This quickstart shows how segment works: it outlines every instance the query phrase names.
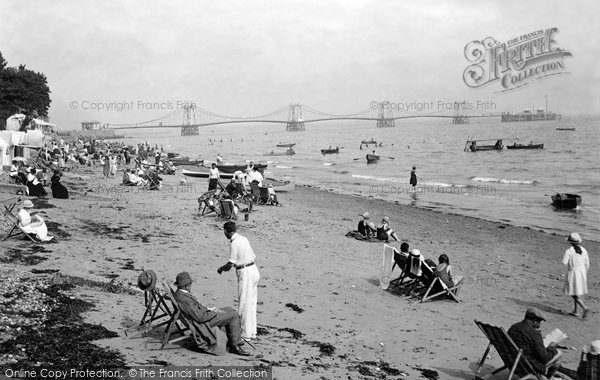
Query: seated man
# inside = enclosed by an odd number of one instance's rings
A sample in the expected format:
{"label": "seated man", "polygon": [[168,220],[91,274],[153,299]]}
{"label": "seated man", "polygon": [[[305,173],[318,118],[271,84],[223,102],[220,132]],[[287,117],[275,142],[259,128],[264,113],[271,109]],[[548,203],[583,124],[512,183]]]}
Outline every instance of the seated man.
{"label": "seated man", "polygon": [[409,244],[405,242],[403,242],[400,247],[400,252],[399,252],[394,249],[394,265],[392,269],[397,265],[401,270],[405,270],[408,263],[409,249]]}
{"label": "seated man", "polygon": [[539,330],[541,322],[546,320],[544,316],[540,310],[532,307],[527,309],[524,320],[513,325],[508,329],[508,334],[517,346],[523,350],[523,355],[539,374],[545,375],[549,378],[553,376],[557,369],[560,368],[559,359],[562,353],[553,346],[545,347],[541,333]]}
{"label": "seated man", "polygon": [[377,230],[374,224],[375,223],[373,223],[369,221],[370,217],[370,213],[366,212],[362,214],[359,215],[361,215],[363,219],[358,223],[358,227],[357,229],[360,234],[366,237],[371,236],[375,234]]}
{"label": "seated man", "polygon": [[268,190],[269,198],[267,202],[267,204],[272,204],[277,206],[281,206],[281,205],[278,201],[277,196],[273,188],[272,184],[269,184],[268,186]]}
{"label": "seated man", "polygon": [[230,182],[226,187],[225,189],[226,191],[232,199],[235,199],[243,195],[239,192],[239,188],[237,186],[237,182],[235,177],[233,177]]}
{"label": "seated man", "polygon": [[10,178],[13,182],[18,183],[19,179],[18,173],[19,173],[18,161],[13,160],[10,169],[10,175],[9,173]]}
{"label": "seated man", "polygon": [[199,323],[206,323],[212,327],[225,327],[230,352],[242,356],[248,356],[251,355],[241,348],[241,327],[238,313],[230,307],[222,309],[212,308],[208,308],[202,305],[195,297],[190,294],[191,286],[193,281],[188,272],[182,272],[177,275],[175,284],[178,288],[175,294],[175,297],[185,317]]}

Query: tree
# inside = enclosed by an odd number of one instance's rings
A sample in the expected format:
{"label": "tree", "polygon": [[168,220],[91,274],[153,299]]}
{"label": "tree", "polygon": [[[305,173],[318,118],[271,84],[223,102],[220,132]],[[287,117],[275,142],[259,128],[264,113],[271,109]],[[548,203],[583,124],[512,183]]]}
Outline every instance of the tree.
{"label": "tree", "polygon": [[5,124],[8,117],[19,112],[24,113],[29,119],[33,117],[47,117],[51,101],[50,96],[50,90],[48,85],[46,76],[42,73],[37,73],[28,69],[22,64],[17,67],[9,67],[6,61],[0,51],[0,129],[5,129]]}

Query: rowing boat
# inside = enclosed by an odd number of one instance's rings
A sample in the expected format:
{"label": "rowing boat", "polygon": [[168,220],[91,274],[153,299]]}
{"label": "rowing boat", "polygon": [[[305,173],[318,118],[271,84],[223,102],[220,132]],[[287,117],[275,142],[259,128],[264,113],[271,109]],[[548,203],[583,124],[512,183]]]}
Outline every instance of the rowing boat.
{"label": "rowing boat", "polygon": [[265,153],[264,156],[283,156],[294,155],[295,153],[295,151],[291,148],[290,148],[283,152],[277,152],[273,151]]}
{"label": "rowing boat", "polygon": [[181,165],[198,166],[202,166],[204,162],[205,161],[201,159],[191,160],[189,157],[185,156],[186,157],[181,157],[169,158],[169,162],[170,160],[172,164],[179,166]]}
{"label": "rowing boat", "polygon": [[568,209],[572,209],[577,207],[581,202],[582,198],[580,195],[574,194],[564,193],[562,194],[558,193],[551,196],[552,202],[553,205],[558,208]]}
{"label": "rowing boat", "polygon": [[544,148],[544,144],[533,144],[531,143],[527,145],[514,143],[513,145],[507,145],[506,148],[509,149],[513,150],[514,149],[542,149]]}
{"label": "rowing boat", "polygon": [[377,162],[380,158],[380,156],[372,154],[367,154],[366,157],[367,163],[373,163]]}
{"label": "rowing boat", "polygon": [[290,148],[294,147],[297,144],[295,143],[281,143],[276,145],[277,147]]}
{"label": "rowing boat", "polygon": [[361,144],[367,144],[365,145],[372,144],[377,144],[377,142],[373,139],[369,140],[363,140],[362,139]]}
{"label": "rowing boat", "polygon": [[577,128],[556,128],[556,130],[565,131],[573,131]]}
{"label": "rowing boat", "polygon": [[339,154],[339,147],[337,147],[335,148],[321,149],[321,153],[322,155],[331,154]]}
{"label": "rowing boat", "polygon": [[[185,177],[186,176],[197,178],[209,178],[209,169],[204,167],[188,167],[188,169],[184,168],[182,168],[182,173]],[[233,174],[231,173],[220,173],[219,175],[221,179],[229,179],[233,178]]]}
{"label": "rowing boat", "polygon": [[[220,173],[234,173],[237,171],[244,171],[248,168],[248,164],[232,164],[227,163],[223,164],[218,164],[217,167]],[[263,171],[267,168],[268,164],[253,163],[253,167],[257,168],[259,171]]]}

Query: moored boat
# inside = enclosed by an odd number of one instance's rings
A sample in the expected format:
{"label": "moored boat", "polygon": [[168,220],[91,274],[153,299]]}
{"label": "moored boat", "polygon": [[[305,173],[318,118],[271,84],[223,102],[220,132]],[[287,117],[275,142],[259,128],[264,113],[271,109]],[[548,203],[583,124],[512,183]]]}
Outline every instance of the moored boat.
{"label": "moored boat", "polygon": [[556,130],[565,131],[573,131],[577,129],[575,128],[556,128]]}
{"label": "moored boat", "polygon": [[[218,164],[217,167],[220,173],[234,173],[237,171],[245,171],[249,165],[245,164],[230,164],[226,163],[224,164]],[[264,171],[267,168],[268,164],[255,163],[252,165],[260,171]]]}
{"label": "moored boat", "polygon": [[509,149],[542,149],[544,148],[544,144],[535,144],[531,143],[527,145],[514,143],[513,145],[507,145],[506,148]]}
{"label": "moored boat", "polygon": [[369,145],[367,144],[377,144],[377,142],[373,139],[371,137],[371,140],[363,140],[362,139],[361,144]]}
{"label": "moored boat", "polygon": [[373,154],[367,154],[366,157],[367,163],[372,163],[377,162],[380,158],[380,156]]}
{"label": "moored boat", "polygon": [[321,153],[322,155],[331,154],[339,154],[339,147],[337,147],[335,148],[321,149]]}
{"label": "moored boat", "polygon": [[[494,145],[483,145],[477,144],[477,140],[467,140],[466,146],[465,147],[465,151],[469,151],[474,152],[479,151],[502,150],[504,146],[503,147],[502,139],[498,139]],[[481,141],[491,141],[489,140],[478,140]]]}
{"label": "moored boat", "polygon": [[295,146],[297,144],[295,143],[280,143],[276,145],[278,147],[291,148]]}
{"label": "moored boat", "polygon": [[558,208],[568,209],[572,209],[577,207],[581,202],[582,198],[580,195],[567,193],[557,194],[551,196],[552,202],[553,205]]}
{"label": "moored boat", "polygon": [[[204,167],[189,167],[185,168],[182,168],[182,175],[197,178],[208,178],[209,176],[209,169]],[[223,179],[229,179],[233,178],[233,173],[220,173],[220,178]]]}
{"label": "moored boat", "polygon": [[188,157],[187,156],[183,157],[179,157],[169,158],[172,164],[179,166],[180,165],[198,166],[202,166],[204,162],[204,160],[202,159],[198,159],[192,160]]}
{"label": "moored boat", "polygon": [[265,153],[264,156],[281,156],[294,155],[295,153],[295,151],[291,148],[290,148],[283,152],[277,152],[273,151]]}

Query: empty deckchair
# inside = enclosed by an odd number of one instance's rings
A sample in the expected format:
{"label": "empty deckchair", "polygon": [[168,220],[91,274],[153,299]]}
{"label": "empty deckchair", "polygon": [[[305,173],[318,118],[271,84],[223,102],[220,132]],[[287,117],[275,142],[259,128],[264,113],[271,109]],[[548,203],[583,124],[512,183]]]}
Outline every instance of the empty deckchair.
{"label": "empty deckchair", "polygon": [[[506,379],[513,379],[513,375],[518,376],[518,380],[533,379],[544,380],[547,378],[542,374],[536,373],[533,367],[523,355],[523,350],[518,348],[514,342],[503,328],[494,326],[475,320],[475,323],[481,330],[490,342],[481,359],[475,372],[476,379],[486,379],[505,369],[509,370],[509,375]],[[482,378],[478,374],[486,359],[492,346],[496,349],[504,365],[503,367],[496,369],[491,373]]]}
{"label": "empty deckchair", "polygon": [[230,220],[233,219],[237,219],[237,216],[235,212],[235,205],[232,199],[219,199],[220,211],[220,217],[226,219]]}
{"label": "empty deckchair", "polygon": [[421,302],[427,301],[440,296],[445,295],[457,302],[461,302],[457,295],[463,283],[463,279],[461,279],[452,287],[448,287],[440,278],[436,276],[434,271],[426,262],[422,262],[422,271],[423,273],[421,282],[430,283],[421,299]]}
{"label": "empty deckchair", "polygon": [[201,216],[207,215],[214,212],[218,214],[216,207],[216,202],[215,198],[216,190],[214,189],[203,194],[198,198],[199,208],[199,212]]}
{"label": "empty deckchair", "polygon": [[[167,344],[176,342],[188,338],[187,331],[191,331],[191,335],[199,349],[205,352],[217,355],[223,355],[226,351],[227,337],[221,328],[208,326],[208,323],[200,323],[188,318],[181,312],[181,308],[178,303],[175,292],[163,279],[162,283],[163,287],[171,299],[172,305],[175,312],[169,321],[163,335],[161,349],[165,347]],[[181,336],[175,338],[171,338],[171,328],[174,324]],[[178,323],[184,324],[182,329]]]}
{"label": "empty deckchair", "polygon": [[18,219],[12,212],[16,206],[20,202],[20,198],[15,201],[9,205],[3,203],[4,209],[3,215],[11,226],[11,228],[8,233],[4,236],[3,240],[5,240],[12,236],[18,236],[22,234],[34,242],[40,242],[40,241],[35,234],[30,234],[24,231],[21,227]]}

